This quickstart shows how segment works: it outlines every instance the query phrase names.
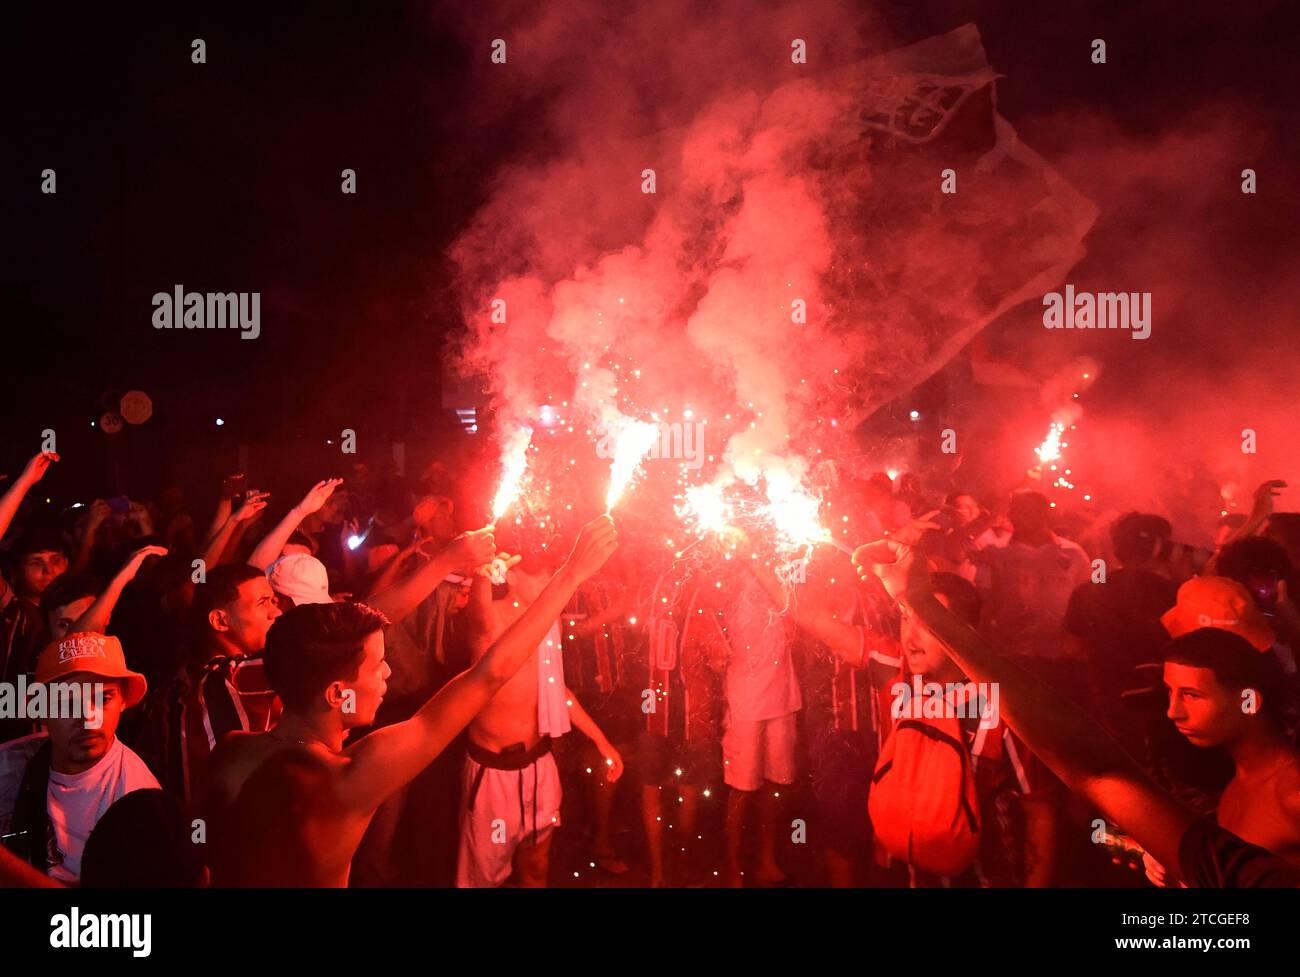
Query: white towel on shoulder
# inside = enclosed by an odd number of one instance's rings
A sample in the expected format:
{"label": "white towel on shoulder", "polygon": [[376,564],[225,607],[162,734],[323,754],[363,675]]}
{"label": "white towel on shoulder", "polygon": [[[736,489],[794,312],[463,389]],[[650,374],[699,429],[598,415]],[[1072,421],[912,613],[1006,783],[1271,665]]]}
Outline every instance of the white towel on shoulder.
{"label": "white towel on shoulder", "polygon": [[571,724],[564,677],[560,625],[558,620],[538,648],[538,730],[540,734],[558,737],[571,730]]}

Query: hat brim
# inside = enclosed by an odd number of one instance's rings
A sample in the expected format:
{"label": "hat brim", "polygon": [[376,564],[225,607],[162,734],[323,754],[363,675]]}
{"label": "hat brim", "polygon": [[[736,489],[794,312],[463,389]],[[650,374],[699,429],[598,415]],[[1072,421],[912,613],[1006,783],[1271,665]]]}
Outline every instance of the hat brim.
{"label": "hat brim", "polygon": [[67,680],[69,676],[81,674],[120,682],[124,685],[123,700],[123,708],[128,709],[140,703],[148,692],[147,678],[142,674],[128,670],[116,672],[105,669],[79,667],[73,670],[47,677],[37,676],[35,684],[49,685]]}

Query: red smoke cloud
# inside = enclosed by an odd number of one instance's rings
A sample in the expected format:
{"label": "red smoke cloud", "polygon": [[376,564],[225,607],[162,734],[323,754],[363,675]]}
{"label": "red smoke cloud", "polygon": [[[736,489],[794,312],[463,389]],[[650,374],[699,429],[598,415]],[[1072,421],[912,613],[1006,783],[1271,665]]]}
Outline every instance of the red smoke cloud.
{"label": "red smoke cloud", "polygon": [[[753,479],[776,470],[799,480],[870,412],[936,371],[1004,309],[1055,286],[1078,257],[1095,211],[1017,138],[995,109],[993,77],[973,26],[875,58],[863,58],[863,23],[839,4],[807,5],[766,18],[767,8],[735,3],[707,22],[688,4],[657,6],[614,21],[598,5],[577,3],[547,12],[533,22],[503,20],[499,33],[479,27],[470,47],[485,52],[495,36],[507,40],[507,64],[481,66],[486,113],[494,115],[502,98],[543,97],[531,115],[542,127],[492,180],[487,200],[453,248],[468,329],[458,364],[465,373],[486,376],[500,412],[509,423],[533,418],[540,404],[564,405],[565,420],[601,434],[619,414],[678,422],[686,409],[706,423],[714,464],[701,477]],[[791,64],[792,40],[808,39],[808,64]],[[954,170],[957,193],[940,193],[942,170]],[[655,193],[644,193],[645,170],[654,170]],[[493,320],[494,300],[504,300],[504,322]],[[805,321],[791,321],[796,299],[804,304]]]}

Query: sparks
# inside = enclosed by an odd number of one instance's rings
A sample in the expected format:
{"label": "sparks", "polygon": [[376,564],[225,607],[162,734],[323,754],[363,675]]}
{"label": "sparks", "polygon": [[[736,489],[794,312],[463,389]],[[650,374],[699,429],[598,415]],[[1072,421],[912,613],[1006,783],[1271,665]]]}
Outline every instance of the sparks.
{"label": "sparks", "polygon": [[494,523],[501,518],[518,497],[523,476],[526,468],[527,452],[533,432],[531,428],[525,426],[517,429],[505,439],[502,463],[502,478],[493,503],[492,519]]}
{"label": "sparks", "polygon": [[1061,457],[1061,435],[1065,427],[1060,423],[1053,421],[1045,439],[1035,452],[1041,462],[1055,461]]}
{"label": "sparks", "polygon": [[659,440],[659,428],[654,424],[629,418],[623,418],[620,428],[613,438],[614,445],[610,473],[610,483],[606,499],[606,511],[610,511],[622,495],[645,457]]}

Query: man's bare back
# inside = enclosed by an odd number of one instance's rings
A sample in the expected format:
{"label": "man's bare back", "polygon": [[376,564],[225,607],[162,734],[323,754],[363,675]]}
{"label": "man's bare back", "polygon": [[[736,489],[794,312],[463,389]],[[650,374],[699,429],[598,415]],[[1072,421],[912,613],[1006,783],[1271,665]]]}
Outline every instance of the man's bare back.
{"label": "man's bare back", "polygon": [[224,741],[214,760],[210,801],[214,886],[264,886],[347,887],[351,859],[375,812],[350,809],[340,801],[338,786],[349,759],[320,744],[286,741],[271,733],[234,733]]}
{"label": "man's bare back", "polygon": [[[269,672],[278,672],[285,683],[276,693],[293,692],[275,729],[265,734],[240,734],[225,738],[212,756],[207,804],[213,883],[228,886],[346,886],[351,860],[377,808],[429,764],[483,710],[527,662],[578,586],[601,566],[618,545],[612,521],[604,515],[584,525],[569,557],[554,575],[530,597],[530,606],[499,633],[468,670],[453,678],[407,720],[376,729],[345,747],[348,731],[372,724],[392,673],[384,659],[383,615],[360,604],[300,605],[285,614],[270,633],[266,653]],[[357,642],[356,658],[340,666],[334,678],[309,675],[311,686],[294,669],[326,639],[337,641],[341,632]],[[484,565],[495,551],[490,531],[469,534],[469,565]],[[531,719],[536,732],[536,702]]]}

